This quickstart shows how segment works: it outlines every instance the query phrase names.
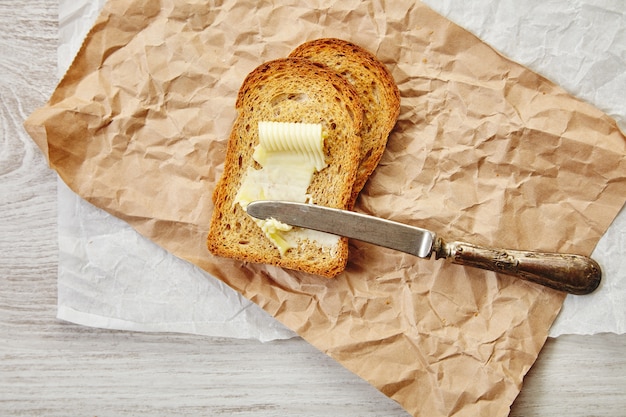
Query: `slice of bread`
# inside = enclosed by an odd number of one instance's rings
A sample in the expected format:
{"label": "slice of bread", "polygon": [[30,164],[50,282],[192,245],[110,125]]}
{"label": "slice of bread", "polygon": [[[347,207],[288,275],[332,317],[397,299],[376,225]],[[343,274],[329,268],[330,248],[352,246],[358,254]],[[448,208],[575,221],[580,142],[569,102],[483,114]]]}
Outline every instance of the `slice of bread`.
{"label": "slice of bread", "polygon": [[400,94],[397,86],[390,72],[382,62],[370,52],[348,41],[332,38],[323,38],[304,43],[291,52],[290,56],[304,58],[327,65],[345,78],[354,85],[364,106],[364,119],[360,134],[362,141],[360,153],[361,161],[359,169],[352,193],[353,202],[378,164],[385,149],[389,134],[395,125],[399,115],[400,107]]}
{"label": "slice of bread", "polygon": [[360,160],[361,139],[359,135],[363,119],[364,110],[355,88],[336,72],[324,66],[302,58],[285,58],[266,62],[255,69],[245,79],[239,91],[236,103],[238,114],[228,141],[224,171],[213,194],[214,206],[207,243],[207,247],[213,254],[249,262],[270,264],[332,278],[346,267],[348,251],[347,238],[341,238],[331,247],[315,240],[307,240],[282,255],[253,220],[235,200],[236,196],[248,167],[260,168],[253,158],[254,147],[258,144],[258,121],[320,123],[327,134],[324,141],[324,152],[328,166],[315,174],[307,191],[315,204],[345,209],[351,208],[353,188]]}

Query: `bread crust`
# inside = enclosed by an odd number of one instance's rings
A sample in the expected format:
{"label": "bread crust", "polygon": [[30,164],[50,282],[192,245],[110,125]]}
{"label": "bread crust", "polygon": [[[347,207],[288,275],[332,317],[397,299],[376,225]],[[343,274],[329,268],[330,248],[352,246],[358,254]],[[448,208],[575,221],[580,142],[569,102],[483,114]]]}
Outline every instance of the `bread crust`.
{"label": "bread crust", "polygon": [[400,95],[399,90],[389,70],[375,55],[363,48],[353,43],[341,39],[331,38],[323,38],[310,41],[302,44],[292,51],[289,56],[303,58],[326,65],[348,80],[355,88],[364,106],[364,119],[360,134],[362,141],[360,152],[361,161],[352,193],[353,204],[359,193],[378,164],[384,152],[389,135],[396,123],[400,112]]}
{"label": "bread crust", "polygon": [[234,202],[248,166],[259,168],[252,158],[254,148],[258,143],[258,121],[321,123],[328,134],[323,145],[328,167],[315,174],[308,190],[316,204],[348,210],[352,204],[352,192],[360,161],[361,138],[359,134],[363,121],[363,106],[354,87],[342,77],[325,66],[305,59],[292,57],[274,60],[260,65],[247,76],[238,93],[236,104],[237,116],[229,137],[223,174],[218,182],[213,195],[214,207],[206,246],[213,254],[249,262],[270,264],[332,278],[345,269],[348,252],[347,238],[340,238],[338,246],[330,248],[313,241],[288,250],[283,256],[239,205]]}

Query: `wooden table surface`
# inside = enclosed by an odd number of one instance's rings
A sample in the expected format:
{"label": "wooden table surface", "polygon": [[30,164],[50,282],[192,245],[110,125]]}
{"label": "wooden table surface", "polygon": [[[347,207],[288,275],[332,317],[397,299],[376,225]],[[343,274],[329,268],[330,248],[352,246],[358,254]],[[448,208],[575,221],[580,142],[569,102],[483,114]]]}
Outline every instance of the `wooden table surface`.
{"label": "wooden table surface", "polygon": [[[173,415],[312,416],[407,416],[397,404],[323,354],[300,339],[266,343],[175,334],[134,333],[87,328],[56,320],[57,237],[56,177],[21,125],[31,111],[45,103],[57,83],[58,2],[53,0],[32,0],[28,2],[0,0],[0,415],[41,416]],[[603,334],[592,336],[564,336],[548,340],[538,360],[526,378],[522,392],[512,407],[511,416],[626,416],[626,335]]]}

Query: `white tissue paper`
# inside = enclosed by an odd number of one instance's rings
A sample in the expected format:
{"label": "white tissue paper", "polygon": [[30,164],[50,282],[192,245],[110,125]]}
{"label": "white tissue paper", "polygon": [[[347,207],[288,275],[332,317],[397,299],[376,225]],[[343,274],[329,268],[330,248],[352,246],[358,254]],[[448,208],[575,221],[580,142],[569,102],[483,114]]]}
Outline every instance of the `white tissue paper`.
{"label": "white tissue paper", "polygon": [[[137,233],[124,222],[85,202],[59,181],[58,191],[59,265],[58,290],[58,317],[69,322],[95,327],[124,330],[178,332],[220,337],[249,338],[265,341],[295,337],[294,333],[275,320],[263,310],[199,268],[175,257]],[[430,7],[476,35],[506,56],[541,74],[615,118],[622,130],[626,129],[626,14],[621,0],[582,1],[558,0],[548,2],[541,0],[477,0],[470,2],[447,0],[425,0]],[[567,334],[625,333],[626,327],[626,276],[626,210],[622,210],[591,256],[603,267],[604,279],[597,292],[586,296],[568,296],[550,332],[551,337]],[[59,4],[59,35],[58,65],[60,77],[70,65],[84,38],[104,4],[104,0],[61,0]]]}
{"label": "white tissue paper", "polygon": [[[172,255],[136,232],[126,223],[83,200],[59,180],[58,191],[59,266],[58,275],[58,318],[82,325],[110,329],[144,331],[189,333],[209,336],[254,339],[265,341],[290,338],[297,336],[259,307],[201,269]],[[59,78],[67,70],[105,1],[61,0],[59,10],[60,42],[58,56]]]}

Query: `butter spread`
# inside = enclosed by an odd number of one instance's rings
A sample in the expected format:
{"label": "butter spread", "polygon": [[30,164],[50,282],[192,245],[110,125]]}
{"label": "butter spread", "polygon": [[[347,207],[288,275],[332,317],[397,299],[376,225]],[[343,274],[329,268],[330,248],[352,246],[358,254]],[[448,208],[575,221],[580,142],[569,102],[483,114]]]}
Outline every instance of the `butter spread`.
{"label": "butter spread", "polygon": [[[321,124],[273,122],[258,122],[259,144],[254,148],[253,158],[262,169],[248,168],[234,202],[240,204],[245,209],[250,202],[261,200],[284,200],[296,202],[313,202],[307,191],[314,174],[327,166],[324,156],[324,135]],[[335,245],[339,237],[303,229],[291,231],[292,227],[273,219],[262,220],[254,219],[267,237],[279,250],[282,256],[289,249],[297,246],[299,240],[306,239],[315,240],[327,246]]]}

